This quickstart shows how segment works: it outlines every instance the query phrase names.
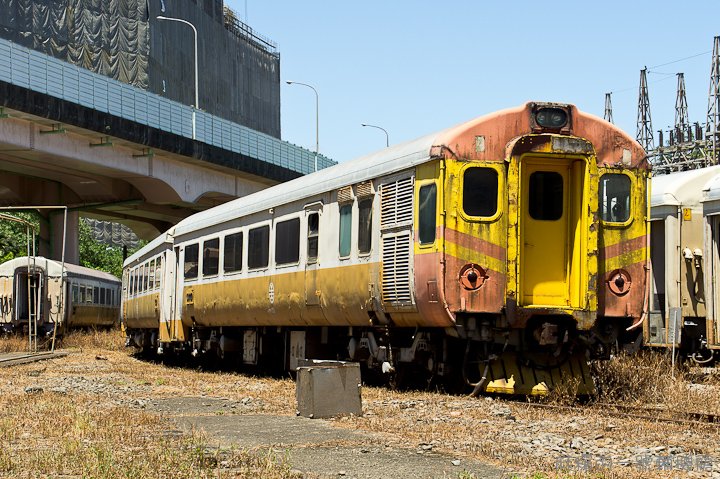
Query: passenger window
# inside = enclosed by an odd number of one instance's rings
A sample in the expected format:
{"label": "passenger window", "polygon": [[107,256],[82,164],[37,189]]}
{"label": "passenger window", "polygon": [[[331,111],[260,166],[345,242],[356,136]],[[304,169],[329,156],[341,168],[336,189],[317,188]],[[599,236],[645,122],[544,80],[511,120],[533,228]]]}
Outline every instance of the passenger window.
{"label": "passenger window", "polygon": [[339,238],[339,253],[340,257],[346,257],[350,255],[351,247],[352,208],[352,204],[345,204],[340,207]]}
{"label": "passenger window", "polygon": [[93,288],[88,286],[87,288],[86,286],[86,302],[89,303],[94,303]]}
{"label": "passenger window", "polygon": [[162,273],[162,257],[158,257],[156,261],[156,266],[154,274],[155,280],[155,284],[156,290],[160,288],[161,277]]}
{"label": "passenger window", "polygon": [[239,232],[231,235],[227,235],[224,240],[224,272],[229,272],[240,271],[242,267],[243,239],[243,233]]}
{"label": "passenger window", "polygon": [[421,186],[419,192],[419,221],[418,230],[419,242],[422,244],[429,244],[435,242],[436,228],[436,186],[434,183]]}
{"label": "passenger window", "polygon": [[84,287],[80,285],[79,290],[79,303],[85,303],[86,301],[85,296],[86,298],[86,292]]}
{"label": "passenger window", "polygon": [[105,296],[106,290],[105,288],[100,288],[99,293],[99,304],[103,305],[106,304],[106,300]]}
{"label": "passenger window", "polygon": [[203,246],[203,276],[217,275],[219,270],[219,238],[204,241]]}
{"label": "passenger window", "polygon": [[93,303],[95,304],[99,304],[99,297],[100,299],[99,291],[99,287],[94,287],[93,290]]}
{"label": "passenger window", "polygon": [[299,262],[300,218],[294,218],[289,220],[276,223],[275,246],[275,261],[277,265],[286,264],[291,264]]}
{"label": "passenger window", "polygon": [[73,284],[72,287],[72,300],[73,304],[77,304],[79,301],[79,293],[78,286],[77,284]]}
{"label": "passenger window", "polygon": [[148,271],[149,277],[149,284],[148,286],[149,290],[153,290],[155,287],[155,259],[154,259],[150,262],[149,273]]}
{"label": "passenger window", "polygon": [[630,204],[631,182],[629,177],[623,174],[606,174],[601,177],[599,191],[600,201],[600,214],[601,220],[609,222],[626,222],[630,217]]}
{"label": "passenger window", "polygon": [[144,268],[143,275],[143,292],[147,292],[148,291],[149,281],[150,270],[149,269],[149,264],[146,263]]}
{"label": "passenger window", "polygon": [[184,266],[184,277],[186,280],[191,279],[196,279],[198,276],[199,244],[193,244],[185,247]]}
{"label": "passenger window", "polygon": [[145,289],[144,286],[145,266],[141,265],[138,270],[138,285],[137,289],[138,293],[142,293]]}
{"label": "passenger window", "polygon": [[563,192],[563,176],[557,172],[537,171],[531,174],[529,180],[529,191],[528,206],[530,217],[536,220],[552,221],[560,219],[563,214],[563,207],[564,203]]}
{"label": "passenger window", "polygon": [[359,201],[358,204],[359,211],[358,220],[358,252],[361,254],[365,254],[369,253],[371,249],[372,231],[372,206],[373,202],[372,198],[367,198]]}
{"label": "passenger window", "polygon": [[307,263],[313,263],[317,261],[318,254],[319,230],[319,213],[314,212],[308,215],[307,249]]}
{"label": "passenger window", "polygon": [[463,210],[467,216],[484,217],[489,217],[493,216],[497,213],[498,205],[498,192],[499,184],[497,171],[491,168],[474,167],[466,169],[463,178]]}
{"label": "passenger window", "polygon": [[249,232],[248,259],[248,268],[253,269],[267,267],[269,262],[269,227],[268,225],[252,229]]}

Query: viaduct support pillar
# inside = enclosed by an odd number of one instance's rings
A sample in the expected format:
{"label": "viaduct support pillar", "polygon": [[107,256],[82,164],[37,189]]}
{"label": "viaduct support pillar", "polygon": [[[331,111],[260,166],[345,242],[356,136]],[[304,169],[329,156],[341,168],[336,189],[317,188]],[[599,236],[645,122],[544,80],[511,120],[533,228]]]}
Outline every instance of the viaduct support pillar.
{"label": "viaduct support pillar", "polygon": [[[64,211],[60,210],[49,211],[41,211],[39,247],[39,254],[48,258],[59,261],[62,259],[62,253],[64,222]],[[79,264],[79,211],[68,211],[67,218],[67,227],[65,239],[65,263]]]}

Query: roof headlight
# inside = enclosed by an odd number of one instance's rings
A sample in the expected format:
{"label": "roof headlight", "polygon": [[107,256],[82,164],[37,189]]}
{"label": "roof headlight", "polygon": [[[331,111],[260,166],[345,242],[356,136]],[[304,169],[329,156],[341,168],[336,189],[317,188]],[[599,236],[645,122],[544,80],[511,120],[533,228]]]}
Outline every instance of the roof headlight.
{"label": "roof headlight", "polygon": [[538,109],[535,114],[535,120],[538,125],[544,128],[559,129],[565,127],[568,122],[568,114],[564,109],[547,107]]}

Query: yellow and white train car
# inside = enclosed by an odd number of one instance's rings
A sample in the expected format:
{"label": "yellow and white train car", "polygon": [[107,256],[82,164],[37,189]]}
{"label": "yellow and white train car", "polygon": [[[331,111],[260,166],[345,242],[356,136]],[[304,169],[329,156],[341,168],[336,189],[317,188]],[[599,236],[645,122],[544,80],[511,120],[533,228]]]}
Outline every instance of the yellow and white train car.
{"label": "yellow and white train car", "polygon": [[587,374],[586,353],[603,357],[628,327],[640,323],[647,295],[646,162],[642,147],[615,126],[566,104],[528,103],[258,192],[189,217],[126,260],[124,267],[122,315],[130,344],[150,348],[233,353],[245,363],[293,369],[300,358],[351,359],[381,371],[413,372],[412,377],[461,379],[478,390],[522,393],[543,392],[567,375],[578,376],[585,390],[593,388]]}
{"label": "yellow and white train car", "polygon": [[111,274],[72,264],[59,262],[38,256],[14,258],[0,265],[0,327],[4,333],[27,332],[29,322],[37,326],[37,331],[40,336],[48,336],[54,333],[61,335],[69,328],[80,327],[109,327],[117,324],[119,320],[121,280]]}

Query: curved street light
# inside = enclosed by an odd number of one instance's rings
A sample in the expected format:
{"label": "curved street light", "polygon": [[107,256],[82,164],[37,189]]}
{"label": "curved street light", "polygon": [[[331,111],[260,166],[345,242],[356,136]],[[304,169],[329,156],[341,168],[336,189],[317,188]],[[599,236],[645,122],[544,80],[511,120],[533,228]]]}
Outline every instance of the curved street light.
{"label": "curved street light", "polygon": [[369,127],[374,128],[381,130],[385,133],[386,139],[386,147],[389,147],[389,136],[387,130],[386,130],[380,126],[362,123],[361,122],[361,126],[365,127]]}
{"label": "curved street light", "polygon": [[198,36],[196,27],[193,24],[186,20],[172,17],[156,16],[157,20],[164,21],[172,21],[186,24],[192,28],[194,35],[194,56],[195,102],[192,114],[192,133],[193,139],[196,139],[196,131],[195,110],[199,109],[199,99],[198,76],[198,46],[197,42]]}
{"label": "curved street light", "polygon": [[317,90],[312,86],[308,84],[294,81],[286,81],[287,85],[291,85],[295,84],[305,86],[313,90],[315,94],[316,102],[316,145],[314,167],[314,171],[318,171],[319,140],[319,96]]}

